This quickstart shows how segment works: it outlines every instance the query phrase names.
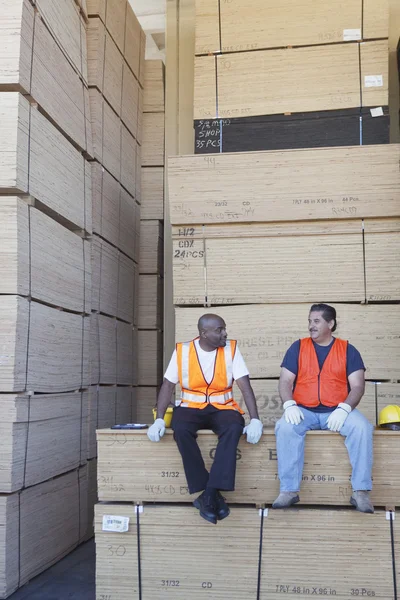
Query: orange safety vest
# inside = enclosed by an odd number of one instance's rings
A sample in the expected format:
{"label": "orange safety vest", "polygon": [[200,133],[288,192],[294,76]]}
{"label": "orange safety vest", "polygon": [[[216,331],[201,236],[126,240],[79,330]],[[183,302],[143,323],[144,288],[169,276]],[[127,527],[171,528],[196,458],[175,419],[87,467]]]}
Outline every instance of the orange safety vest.
{"label": "orange safety vest", "polygon": [[195,344],[195,340],[188,342],[180,343],[176,345],[179,380],[181,388],[181,399],[180,406],[185,407],[202,409],[211,404],[219,409],[232,409],[244,414],[233,398],[233,359],[235,354],[237,341],[228,339],[225,347],[217,349],[214,367],[214,374],[211,383],[207,382],[202,371]]}
{"label": "orange safety vest", "polygon": [[319,368],[317,355],[311,338],[305,338],[300,340],[300,351],[298,365],[298,371],[296,383],[293,394],[293,398],[297,403],[306,407],[316,407],[320,404],[329,407],[335,407],[340,403],[345,401],[348,395],[348,382],[346,366],[347,364],[347,350],[348,342],[340,339],[336,338],[324,362],[322,369]]}

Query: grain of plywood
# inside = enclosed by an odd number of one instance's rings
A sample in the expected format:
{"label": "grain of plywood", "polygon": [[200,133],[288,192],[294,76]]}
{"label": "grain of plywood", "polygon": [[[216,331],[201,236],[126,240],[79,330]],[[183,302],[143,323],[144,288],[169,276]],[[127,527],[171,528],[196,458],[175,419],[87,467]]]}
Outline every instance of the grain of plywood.
{"label": "grain of plywood", "polygon": [[97,162],[91,163],[92,173],[92,183],[93,193],[92,197],[93,203],[93,231],[115,246],[118,246],[119,240],[120,187],[117,180]]}
{"label": "grain of plywood", "polygon": [[207,54],[221,51],[220,38],[220,24],[219,20],[220,14],[220,4],[218,0],[196,0],[195,5],[195,55]]}
{"label": "grain of plywood", "polygon": [[22,200],[14,196],[2,196],[0,199],[0,294],[7,294],[28,295],[30,290],[29,281],[29,267],[30,261],[29,238],[29,209],[27,204]]}
{"label": "grain of plywood", "polygon": [[32,67],[32,77],[31,94],[34,99],[49,115],[68,136],[81,148],[86,149],[84,94],[84,85],[78,74],[67,60],[62,51],[43,22],[41,18],[36,15],[35,22],[35,34]]}
{"label": "grain of plywood", "polygon": [[118,258],[118,284],[117,307],[116,316],[121,319],[130,323],[134,323],[134,306],[137,301],[136,276],[137,265],[130,259],[120,252]]}
{"label": "grain of plywood", "polygon": [[164,64],[162,60],[146,60],[145,63],[144,86],[143,111],[146,112],[164,112],[165,107],[164,86]]}
{"label": "grain of plywood", "polygon": [[94,16],[99,16],[105,24],[106,8],[106,0],[87,0],[87,13],[89,17]]}
{"label": "grain of plywood", "polygon": [[88,19],[82,15],[80,15],[80,22],[81,44],[81,62],[82,66],[81,69],[83,81],[88,85],[88,43],[87,37]]}
{"label": "grain of plywood", "polygon": [[0,129],[2,133],[0,141],[0,187],[3,191],[10,191],[11,193],[28,191],[28,164],[29,142],[29,121],[30,109],[29,102],[20,94],[16,92],[0,92]]}
{"label": "grain of plywood", "polygon": [[143,113],[143,130],[142,153],[142,166],[159,166],[164,165],[164,143],[165,117],[164,113]]}
{"label": "grain of plywood", "polygon": [[139,295],[138,300],[139,304],[138,323],[138,327],[141,329],[162,329],[163,298],[163,280],[157,275],[139,275]]}
{"label": "grain of plywood", "polygon": [[[226,322],[230,338],[237,340],[251,376],[255,378],[278,377],[280,372],[280,365],[287,349],[297,339],[307,336],[307,320],[310,304],[272,305],[232,306],[218,306],[217,312]],[[338,318],[337,336],[348,340],[361,352],[366,368],[366,378],[375,380],[398,379],[400,362],[398,338],[400,305],[359,305],[341,304],[336,306]],[[175,312],[176,318],[176,341],[182,341],[194,338],[197,334],[197,322],[200,316],[206,312],[204,308],[177,308]]]}
{"label": "grain of plywood", "polygon": [[141,274],[163,274],[163,228],[160,221],[152,220],[148,221],[140,221],[140,257],[139,268]]}
{"label": "grain of plywood", "polygon": [[388,220],[376,221],[365,220],[365,259],[366,281],[366,293],[368,301],[387,301],[400,300],[400,285],[398,276],[400,256],[400,222],[397,218]]}
{"label": "grain of plywood", "polygon": [[92,136],[92,154],[95,159],[102,163],[103,161],[103,99],[101,94],[96,88],[89,88],[88,92],[89,100],[90,126]]}
{"label": "grain of plywood", "polygon": [[35,302],[30,302],[29,350],[27,376],[27,387],[29,391],[53,393],[80,389],[82,381],[82,355],[83,333],[83,316],[61,311]]}
{"label": "grain of plywood", "polygon": [[360,44],[361,85],[362,106],[379,106],[389,104],[388,83],[389,72],[388,47],[388,40],[365,42]]}
{"label": "grain of plywood", "polygon": [[88,71],[88,82],[90,86],[96,86],[101,92],[103,89],[104,68],[105,54],[105,45],[106,33],[105,28],[100,18],[94,17],[89,19],[87,34],[87,49]]}
{"label": "grain of plywood", "polygon": [[[194,119],[224,118],[292,112],[315,111],[360,107],[360,97],[359,48],[357,43],[348,43],[320,46],[314,46],[263,51],[225,54],[216,58],[207,56],[195,58],[195,86]],[[218,73],[218,115],[216,92],[216,68]]]}
{"label": "grain of plywood", "polygon": [[31,4],[28,0],[1,0],[0,5],[0,13],[2,16],[2,21],[0,25],[0,36],[3,48],[0,59],[0,87],[4,89],[19,89],[26,93],[30,93],[30,85],[32,54],[33,36],[34,10]]}
{"label": "grain of plywood", "polygon": [[124,61],[123,70],[122,95],[121,114],[121,119],[133,136],[136,137],[137,132],[139,93],[139,84],[130,69],[126,61]]}
{"label": "grain of plywood", "polygon": [[[35,4],[43,20],[60,46],[61,46],[76,70],[82,75],[81,28],[81,19],[77,5],[72,0],[60,0],[57,4],[50,0],[36,0]],[[83,40],[86,44],[86,40]]]}
{"label": "grain of plywood", "polygon": [[89,389],[89,408],[88,431],[88,460],[97,456],[96,429],[103,427],[111,427],[115,424],[117,389],[116,387],[111,387],[91,386]]}
{"label": "grain of plywood", "polygon": [[[189,495],[181,457],[174,439],[172,430],[168,429],[160,444],[149,445],[146,432],[120,432],[101,430],[97,432],[98,454],[99,497],[101,501],[157,502],[158,503],[191,502],[196,495]],[[302,504],[344,505],[348,507],[352,489],[349,481],[351,468],[344,440],[340,435],[325,431],[313,431],[306,434],[304,472],[300,493]],[[277,459],[275,434],[271,427],[264,431],[259,443],[254,446],[248,444],[244,435],[239,441],[235,491],[225,493],[228,502],[243,504],[272,503],[279,493],[279,481],[277,475]],[[376,506],[398,505],[400,480],[396,467],[400,440],[396,433],[377,430],[374,434],[374,461],[373,474],[374,484],[371,497]],[[211,431],[199,431],[198,442],[207,470],[211,467],[218,439]],[[162,473],[166,469],[175,473],[173,480],[165,482]],[[387,476],[387,460],[393,464],[389,483]],[[124,443],[117,443],[119,438]]]}
{"label": "grain of plywood", "polygon": [[12,594],[19,586],[19,573],[16,567],[19,559],[19,534],[20,532],[18,516],[19,510],[19,494],[15,494],[7,496],[0,496],[0,522],[4,524],[0,529],[0,574],[0,597],[6,598]]}
{"label": "grain of plywood", "polygon": [[117,307],[118,275],[118,250],[103,240],[99,239],[96,235],[93,240],[92,252],[94,269],[92,280],[93,299],[92,309],[112,316],[116,316]]}
{"label": "grain of plywood", "polygon": [[129,193],[133,196],[135,195],[136,187],[136,154],[137,142],[123,123],[121,126],[121,172],[120,179],[121,183]]}
{"label": "grain of plywood", "polygon": [[121,112],[121,108],[123,68],[123,57],[114,41],[107,31],[106,33],[105,46],[103,91],[104,96],[119,116]]}
{"label": "grain of plywood", "polygon": [[31,111],[30,138],[30,166],[29,189],[30,193],[47,207],[80,228],[84,229],[86,224],[86,200],[90,207],[90,195],[86,198],[85,179],[86,161],[75,147],[37,110],[32,107]]}
{"label": "grain of plywood", "polygon": [[141,30],[140,35],[140,47],[139,60],[140,58],[139,65],[139,76],[138,78],[142,88],[143,88],[144,84],[145,72],[145,62],[146,40],[146,35],[143,30]]}
{"label": "grain of plywood", "polygon": [[126,385],[131,385],[134,383],[133,360],[135,350],[132,329],[132,325],[117,320],[117,384]]}
{"label": "grain of plywood", "polygon": [[368,39],[385,38],[389,37],[389,0],[382,0],[378,2],[375,0],[363,0],[363,38]]}
{"label": "grain of plywood", "polygon": [[360,146],[303,150],[270,151],[255,153],[238,153],[207,156],[183,156],[169,159],[169,193],[172,224],[216,223],[221,222],[289,221],[316,219],[359,218],[389,216],[398,216],[398,202],[400,183],[398,168],[400,146],[396,144]]}
{"label": "grain of plywood", "polygon": [[136,163],[135,186],[135,198],[138,204],[141,204],[142,192],[141,193],[142,181],[142,167],[141,169],[142,161],[142,146],[138,143],[136,147]]}
{"label": "grain of plywood", "polygon": [[85,316],[83,319],[83,337],[82,360],[82,381],[81,388],[88,388],[91,383],[90,363],[91,353],[91,333],[90,316]]}
{"label": "grain of plywood", "polygon": [[119,248],[133,260],[138,262],[137,249],[137,232],[139,225],[139,210],[135,200],[125,189],[121,188],[120,195],[119,231],[119,239],[118,244]]}
{"label": "grain of plywood", "polygon": [[138,107],[138,120],[137,133],[136,138],[139,144],[142,144],[143,124],[143,104],[144,94],[143,90],[140,86],[139,88]]}
{"label": "grain of plywood", "polygon": [[121,175],[121,123],[118,116],[107,102],[103,100],[103,125],[102,148],[102,161],[105,168],[109,170],[114,177],[119,180]]}
{"label": "grain of plywood", "polygon": [[0,390],[3,392],[13,392],[24,391],[26,386],[27,353],[28,341],[29,304],[27,300],[18,296],[8,295],[0,296],[0,346],[2,349],[0,379]]}
{"label": "grain of plywood", "polygon": [[116,320],[107,316],[92,313],[90,317],[91,333],[91,369],[92,383],[112,384],[116,384],[116,372],[117,368],[116,347],[117,343],[116,334],[117,327]]}
{"label": "grain of plywood", "polygon": [[113,38],[120,51],[124,53],[125,39],[125,24],[127,8],[127,0],[107,0],[106,15],[106,27]]}
{"label": "grain of plywood", "polygon": [[128,1],[127,6],[125,26],[125,39],[124,56],[136,78],[139,79],[139,74],[141,43],[141,27],[137,18],[132,9]]}
{"label": "grain of plywood", "polygon": [[164,167],[145,167],[141,169],[141,218],[143,219],[164,220]]}
{"label": "grain of plywood", "polygon": [[160,384],[162,380],[162,332],[155,330],[138,330],[138,347],[140,351],[138,354],[138,382],[139,386],[156,386]]}

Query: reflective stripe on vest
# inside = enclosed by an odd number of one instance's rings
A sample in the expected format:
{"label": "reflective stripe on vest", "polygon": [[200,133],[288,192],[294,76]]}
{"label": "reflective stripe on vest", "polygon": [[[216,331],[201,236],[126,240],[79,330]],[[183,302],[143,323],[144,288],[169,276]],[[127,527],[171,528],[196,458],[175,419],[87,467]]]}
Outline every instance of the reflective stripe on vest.
{"label": "reflective stripe on vest", "polygon": [[300,350],[298,362],[298,371],[295,388],[293,392],[293,399],[299,404],[306,407],[316,407],[321,404],[328,407],[334,407],[345,401],[348,395],[347,360],[347,350],[348,342],[340,339],[336,338],[320,370],[315,347],[311,338],[300,339]]}

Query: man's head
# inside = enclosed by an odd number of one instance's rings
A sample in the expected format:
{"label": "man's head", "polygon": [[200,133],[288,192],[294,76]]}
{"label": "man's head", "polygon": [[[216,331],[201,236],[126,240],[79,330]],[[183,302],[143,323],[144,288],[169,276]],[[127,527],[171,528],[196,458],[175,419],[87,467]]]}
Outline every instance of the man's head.
{"label": "man's head", "polygon": [[314,304],[311,306],[308,320],[308,327],[312,340],[320,344],[328,341],[332,338],[332,334],[336,329],[337,325],[335,308],[323,303],[318,304]]}
{"label": "man's head", "polygon": [[210,351],[220,347],[225,347],[227,338],[226,325],[223,319],[217,315],[213,314],[205,314],[198,320],[198,327],[201,345],[206,350]]}

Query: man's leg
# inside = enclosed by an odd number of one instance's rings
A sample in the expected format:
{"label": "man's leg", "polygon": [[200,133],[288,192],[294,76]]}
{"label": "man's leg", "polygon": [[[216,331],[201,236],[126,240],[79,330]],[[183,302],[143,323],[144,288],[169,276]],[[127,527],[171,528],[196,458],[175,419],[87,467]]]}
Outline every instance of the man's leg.
{"label": "man's leg", "polygon": [[208,486],[217,490],[229,491],[234,490],[236,469],[236,452],[239,440],[243,432],[244,424],[243,416],[237,410],[222,410],[215,408],[210,415],[210,427],[218,437],[218,442],[215,453],[213,464],[210,471]]}
{"label": "man's leg", "polygon": [[171,425],[174,432],[174,437],[181,455],[189,491],[192,494],[205,489],[209,476],[209,474],[205,467],[201,453],[196,440],[198,430],[208,428],[208,421],[207,408],[203,410],[192,408],[177,407],[174,410]]}
{"label": "man's leg", "polygon": [[304,417],[298,426],[286,422],[284,415],[277,423],[275,429],[278,464],[278,474],[280,482],[280,492],[299,492],[302,477],[304,461],[305,435],[307,431],[314,429],[320,429],[318,414],[301,407]]}
{"label": "man's leg", "polygon": [[[373,507],[368,497],[368,493],[372,488],[373,443],[373,433],[374,427],[362,413],[355,408],[348,416],[340,432],[341,435],[346,438],[345,443],[349,455],[350,463],[352,467],[352,476],[351,481],[353,492],[351,503],[363,512],[373,512]],[[326,424],[322,428],[327,429]]]}

